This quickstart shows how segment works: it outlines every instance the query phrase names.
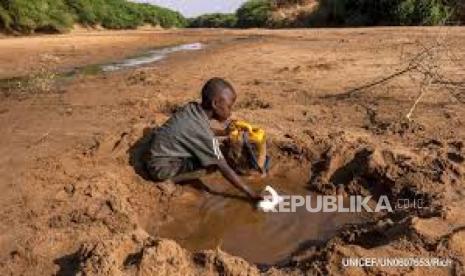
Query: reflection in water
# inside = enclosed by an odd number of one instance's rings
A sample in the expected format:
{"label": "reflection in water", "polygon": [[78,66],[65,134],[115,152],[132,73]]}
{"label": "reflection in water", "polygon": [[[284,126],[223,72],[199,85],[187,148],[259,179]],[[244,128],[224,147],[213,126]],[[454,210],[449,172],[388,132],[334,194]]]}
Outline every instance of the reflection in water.
{"label": "reflection in water", "polygon": [[[265,213],[257,210],[249,203],[235,199],[204,193],[189,187],[184,187],[184,195],[171,201],[170,215],[171,219],[159,228],[160,237],[174,239],[184,247],[193,251],[219,248],[233,255],[240,256],[251,262],[266,264],[271,264],[283,260],[293,252],[304,242],[314,241],[316,243],[326,240],[335,234],[340,227],[347,223],[355,223],[364,221],[366,214],[344,213],[308,213],[305,208],[298,208],[296,213]],[[292,175],[288,174],[268,179],[258,179],[251,181],[257,190],[267,185],[271,185],[278,190],[280,194],[297,195],[306,195],[310,193],[304,189],[303,176],[296,174]],[[213,190],[233,193],[235,192],[222,178],[211,178],[203,181]]]}

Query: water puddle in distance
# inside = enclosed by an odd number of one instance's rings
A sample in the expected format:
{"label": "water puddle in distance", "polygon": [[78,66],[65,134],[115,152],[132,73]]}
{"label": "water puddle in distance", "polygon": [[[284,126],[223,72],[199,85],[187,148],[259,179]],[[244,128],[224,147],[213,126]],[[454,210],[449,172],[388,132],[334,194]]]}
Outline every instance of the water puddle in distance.
{"label": "water puddle in distance", "polygon": [[[176,52],[187,51],[197,51],[205,48],[205,45],[201,43],[192,43],[188,44],[184,44],[175,46],[153,49],[136,56],[134,56],[115,62],[100,64],[93,64],[74,68],[74,69],[53,74],[56,81],[64,81],[69,80],[78,75],[96,75],[107,72],[113,72],[127,69],[131,69],[140,67],[165,59],[167,56]],[[24,76],[20,77],[15,77],[3,79],[0,79],[0,92],[2,91],[7,92],[16,90],[21,88],[21,86],[27,85],[32,78],[40,78],[40,76]]]}
{"label": "water puddle in distance", "polygon": [[[169,220],[161,225],[146,228],[150,233],[175,240],[185,248],[194,251],[219,248],[233,255],[241,257],[253,263],[266,264],[273,264],[286,259],[302,245],[317,244],[325,241],[336,234],[343,225],[350,223],[360,223],[368,220],[368,215],[360,213],[310,213],[304,207],[300,208],[294,213],[265,213],[257,210],[250,204],[244,201],[207,193],[185,186],[181,197],[171,200],[169,210]],[[286,173],[267,179],[256,179],[247,182],[259,190],[267,185],[272,185],[280,194],[297,195],[313,195],[305,189],[306,176],[301,174]],[[205,183],[212,189],[222,193],[239,195],[220,177],[203,179]]]}
{"label": "water puddle in distance", "polygon": [[181,51],[193,51],[200,50],[204,47],[202,43],[192,43],[190,44],[186,44],[170,47],[163,48],[149,51],[139,56],[126,59],[120,62],[104,65],[101,66],[102,71],[107,72],[115,71],[128,68],[139,67],[145,65],[164,59],[169,54]]}

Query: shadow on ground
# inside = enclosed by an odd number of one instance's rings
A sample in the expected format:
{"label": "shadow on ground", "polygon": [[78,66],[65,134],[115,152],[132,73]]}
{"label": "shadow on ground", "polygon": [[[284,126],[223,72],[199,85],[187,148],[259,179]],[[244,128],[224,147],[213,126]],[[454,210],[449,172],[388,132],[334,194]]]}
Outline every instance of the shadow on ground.
{"label": "shadow on ground", "polygon": [[54,260],[54,263],[59,266],[59,271],[55,274],[58,276],[72,276],[76,275],[79,271],[79,251],[68,255],[65,255]]}
{"label": "shadow on ground", "polygon": [[157,127],[153,128],[148,127],[143,130],[143,136],[136,141],[128,150],[129,160],[129,164],[133,167],[135,172],[144,179],[148,181],[152,181],[148,172],[145,165],[145,161],[148,155],[151,142],[155,132],[158,128]]}

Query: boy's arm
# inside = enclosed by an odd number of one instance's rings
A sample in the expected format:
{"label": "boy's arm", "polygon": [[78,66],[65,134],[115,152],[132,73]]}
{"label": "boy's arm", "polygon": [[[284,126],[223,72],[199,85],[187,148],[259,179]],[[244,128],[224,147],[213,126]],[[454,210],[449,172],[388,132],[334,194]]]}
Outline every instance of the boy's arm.
{"label": "boy's arm", "polygon": [[262,199],[262,197],[250,189],[231,168],[228,164],[225,159],[220,159],[217,165],[220,171],[225,178],[233,185],[237,188],[245,193],[253,200],[257,200],[257,201]]}

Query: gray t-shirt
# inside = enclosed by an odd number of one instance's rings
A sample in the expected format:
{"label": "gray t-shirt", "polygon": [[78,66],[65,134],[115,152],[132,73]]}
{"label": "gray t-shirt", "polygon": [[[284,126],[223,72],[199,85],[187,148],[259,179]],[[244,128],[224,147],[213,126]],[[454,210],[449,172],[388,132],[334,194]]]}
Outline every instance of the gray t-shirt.
{"label": "gray t-shirt", "polygon": [[157,157],[168,158],[166,157],[183,158],[193,158],[198,160],[202,166],[209,166],[217,163],[223,156],[220,150],[218,141],[215,137],[213,132],[210,126],[209,119],[199,103],[191,102],[178,111],[160,128],[155,132],[151,145],[150,152],[152,159],[156,162]]}

